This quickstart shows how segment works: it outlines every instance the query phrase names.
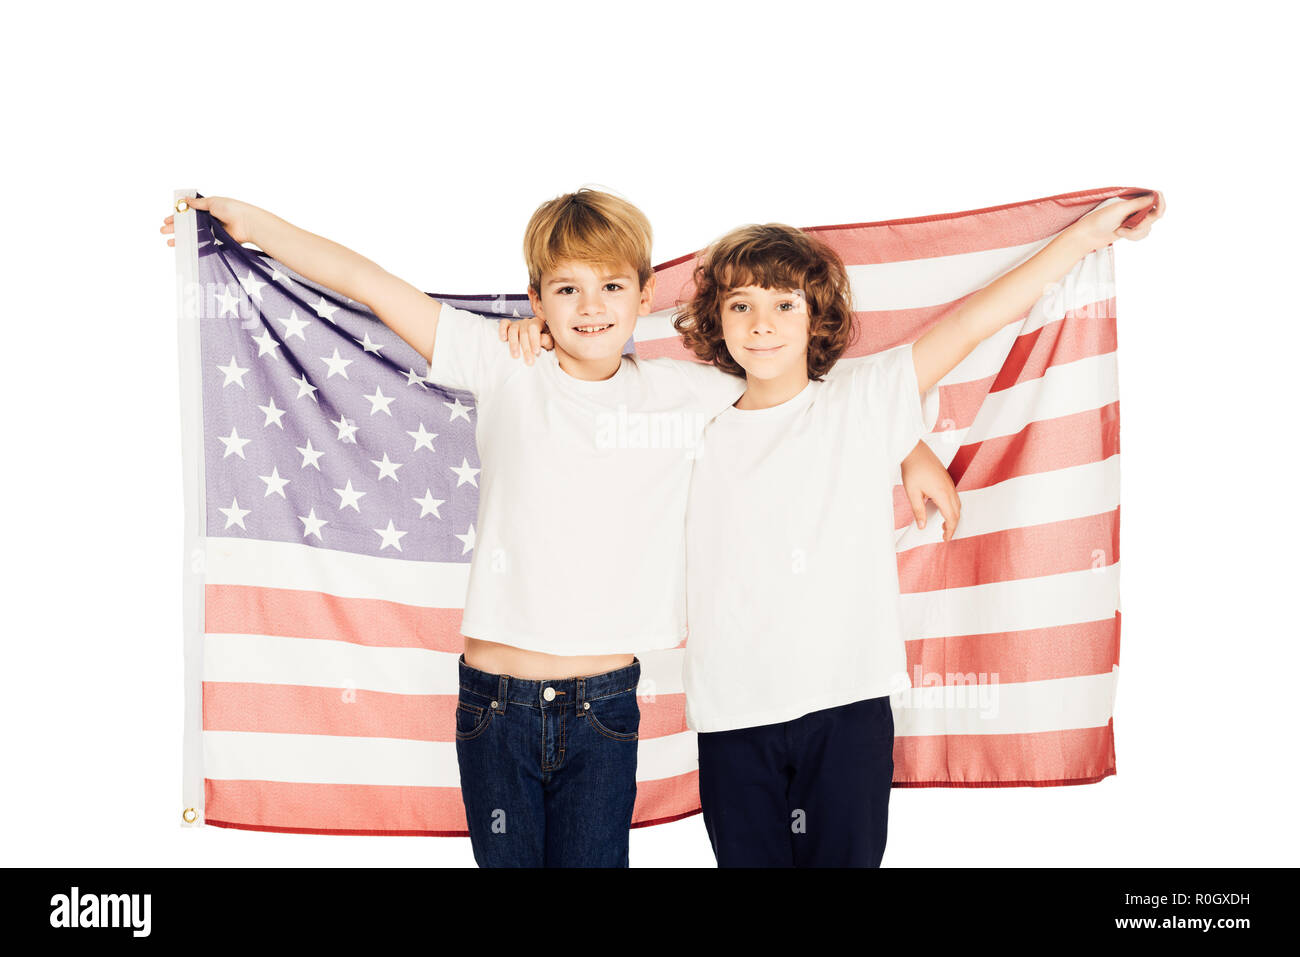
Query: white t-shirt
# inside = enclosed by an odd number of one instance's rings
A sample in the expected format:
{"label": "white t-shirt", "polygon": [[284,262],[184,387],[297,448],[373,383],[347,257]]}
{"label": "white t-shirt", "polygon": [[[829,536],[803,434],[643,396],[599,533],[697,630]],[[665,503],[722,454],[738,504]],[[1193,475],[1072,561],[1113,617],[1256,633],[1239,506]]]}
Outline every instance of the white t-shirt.
{"label": "white t-shirt", "polygon": [[687,605],[690,631],[684,665],[688,725],[696,731],[712,732],[776,723],[909,687],[901,621],[892,489],[899,480],[900,462],[935,425],[939,402],[937,385],[920,397],[910,344],[837,366],[823,381],[811,381],[795,398],[761,411],[727,408],[706,428],[695,463],[687,511]]}
{"label": "white t-shirt", "polygon": [[543,352],[530,367],[498,338],[498,322],[443,304],[425,380],[473,393],[476,401],[476,436],[481,468],[475,544],[461,631],[466,636],[559,656],[615,654],[674,647],[685,637],[684,520],[692,463],[702,427],[745,392],[744,380],[693,360],[623,358],[616,375],[604,381],[580,381],[561,370],[554,352]]}

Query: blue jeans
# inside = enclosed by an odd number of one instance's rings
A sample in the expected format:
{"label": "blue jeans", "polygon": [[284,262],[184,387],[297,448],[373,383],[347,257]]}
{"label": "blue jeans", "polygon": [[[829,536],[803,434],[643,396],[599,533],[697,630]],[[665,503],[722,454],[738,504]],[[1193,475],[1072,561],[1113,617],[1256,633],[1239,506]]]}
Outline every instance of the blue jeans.
{"label": "blue jeans", "polygon": [[459,663],[460,686],[456,715],[456,745],[462,793],[474,856],[480,867],[628,867],[629,830],[634,807],[640,713],[635,691],[640,675],[640,663],[594,676],[540,681],[487,673],[468,666],[462,656]]}
{"label": "blue jeans", "polygon": [[884,853],[893,770],[894,725],[889,695],[813,712],[787,722],[697,735],[702,815],[719,867],[879,866]]}

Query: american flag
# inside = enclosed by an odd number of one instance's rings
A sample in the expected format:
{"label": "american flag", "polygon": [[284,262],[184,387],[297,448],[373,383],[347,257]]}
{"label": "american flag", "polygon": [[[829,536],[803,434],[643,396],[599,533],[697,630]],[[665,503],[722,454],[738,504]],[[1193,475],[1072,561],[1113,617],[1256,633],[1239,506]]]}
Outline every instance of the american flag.
{"label": "american flag", "polygon": [[[288,832],[435,835],[466,834],[453,737],[461,615],[474,543],[479,470],[474,396],[424,382],[422,358],[363,306],[308,280],[258,250],[238,244],[204,211],[177,216],[176,241],[186,508],[184,822]],[[956,537],[944,544],[938,515],[917,530],[900,486],[894,489],[901,595],[911,688],[896,700],[895,786],[1005,786],[1091,783],[1115,772],[1113,721],[1119,642],[1119,435],[1113,247],[1088,255],[1023,318],[981,344],[941,381],[938,428],[925,439],[948,467],[964,504]],[[969,295],[1023,261],[1091,208],[1147,191],[1110,187],[953,214],[813,228],[850,266],[860,335],[848,355],[870,354],[913,341]],[[680,648],[641,654],[644,687],[634,827],[674,820],[699,810],[694,734],[685,728]],[[633,344],[638,355],[689,357],[670,322],[697,256],[693,253],[658,266],[654,313],[639,320]],[[526,295],[434,295],[439,301],[497,319],[530,314]]]}

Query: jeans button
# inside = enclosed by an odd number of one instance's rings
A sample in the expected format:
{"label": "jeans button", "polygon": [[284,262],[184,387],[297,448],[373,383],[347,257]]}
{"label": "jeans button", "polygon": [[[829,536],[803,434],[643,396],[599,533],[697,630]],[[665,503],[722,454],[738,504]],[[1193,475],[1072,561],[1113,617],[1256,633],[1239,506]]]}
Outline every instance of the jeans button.
{"label": "jeans button", "polygon": [[553,701],[556,695],[555,690],[551,687],[548,686],[543,692],[543,696],[546,701]]}

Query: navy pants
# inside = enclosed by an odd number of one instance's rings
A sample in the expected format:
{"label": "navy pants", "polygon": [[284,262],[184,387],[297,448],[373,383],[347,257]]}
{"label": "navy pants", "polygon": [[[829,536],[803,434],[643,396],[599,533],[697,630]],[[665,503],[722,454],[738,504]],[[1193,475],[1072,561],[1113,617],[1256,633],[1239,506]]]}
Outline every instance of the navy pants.
{"label": "navy pants", "polygon": [[474,857],[480,867],[627,867],[630,826],[636,794],[636,773],[640,714],[635,691],[640,675],[640,663],[594,676],[540,681],[486,673],[467,665],[462,655],[459,664],[460,684],[456,716],[456,745],[462,793]]}
{"label": "navy pants", "polygon": [[889,695],[813,712],[788,722],[698,735],[700,797],[704,821],[719,867],[880,867],[886,843],[888,809],[893,773],[894,724]]}

